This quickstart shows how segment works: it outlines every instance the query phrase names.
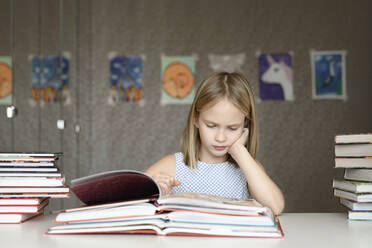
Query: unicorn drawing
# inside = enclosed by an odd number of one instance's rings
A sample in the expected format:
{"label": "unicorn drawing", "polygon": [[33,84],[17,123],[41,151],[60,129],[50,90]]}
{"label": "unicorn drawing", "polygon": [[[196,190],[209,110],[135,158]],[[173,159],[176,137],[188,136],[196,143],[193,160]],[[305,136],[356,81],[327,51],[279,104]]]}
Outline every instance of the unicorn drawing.
{"label": "unicorn drawing", "polygon": [[292,80],[292,68],[286,64],[283,60],[278,61],[280,62],[275,61],[273,57],[271,55],[267,55],[266,58],[269,63],[269,67],[263,74],[261,78],[262,81],[266,83],[279,83],[283,91],[285,101],[286,100],[293,101],[294,99]]}

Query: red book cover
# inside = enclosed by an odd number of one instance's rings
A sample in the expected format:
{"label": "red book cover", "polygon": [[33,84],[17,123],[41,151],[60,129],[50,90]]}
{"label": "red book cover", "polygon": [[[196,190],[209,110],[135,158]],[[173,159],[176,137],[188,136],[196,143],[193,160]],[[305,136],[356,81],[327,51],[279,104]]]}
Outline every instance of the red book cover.
{"label": "red book cover", "polygon": [[152,178],[142,172],[126,170],[121,171],[111,171],[97,174],[73,180],[71,182],[70,188],[84,204],[91,205],[141,199],[159,198],[160,190],[158,186]]}

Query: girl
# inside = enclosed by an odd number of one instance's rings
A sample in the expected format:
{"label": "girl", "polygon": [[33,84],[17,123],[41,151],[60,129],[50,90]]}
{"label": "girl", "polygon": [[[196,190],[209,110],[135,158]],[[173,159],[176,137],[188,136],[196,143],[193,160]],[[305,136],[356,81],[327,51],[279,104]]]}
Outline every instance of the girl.
{"label": "girl", "polygon": [[263,205],[272,209],[273,213],[277,215],[281,213],[284,207],[284,198],[282,192],[266,173],[263,167],[256,159],[258,140],[257,120],[254,93],[248,81],[241,73],[233,73],[221,72],[212,75],[201,83],[197,91],[189,113],[186,127],[183,134],[181,152],[169,155],[161,159],[145,171],[150,176],[167,192],[195,192],[211,194],[225,197],[244,198],[253,197]]}

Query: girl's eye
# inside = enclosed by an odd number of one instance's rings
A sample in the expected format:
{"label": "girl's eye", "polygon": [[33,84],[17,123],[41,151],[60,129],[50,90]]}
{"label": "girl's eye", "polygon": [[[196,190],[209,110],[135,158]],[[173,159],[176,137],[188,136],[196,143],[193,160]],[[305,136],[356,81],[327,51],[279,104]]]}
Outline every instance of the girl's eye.
{"label": "girl's eye", "polygon": [[216,126],[214,125],[208,125],[207,123],[207,127],[209,128],[212,128]]}
{"label": "girl's eye", "polygon": [[232,131],[235,131],[239,128],[234,128],[230,127],[229,129]]}

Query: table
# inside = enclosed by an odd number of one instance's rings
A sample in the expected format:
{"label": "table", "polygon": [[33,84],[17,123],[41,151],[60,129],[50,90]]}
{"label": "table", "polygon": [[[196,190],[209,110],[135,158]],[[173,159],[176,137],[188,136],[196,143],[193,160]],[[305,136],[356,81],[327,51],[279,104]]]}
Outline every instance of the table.
{"label": "table", "polygon": [[288,248],[295,247],[334,247],[341,248],[346,247],[350,248],[367,247],[372,247],[372,221],[348,221],[345,213],[284,213],[279,217],[285,236],[283,239],[266,239],[206,237],[169,237],[150,235],[96,234],[94,235],[44,235],[45,231],[50,227],[55,226],[53,222],[55,215],[48,215],[42,216],[19,225],[0,225],[0,231],[1,247],[8,248],[23,247],[27,248],[60,247],[102,248],[117,247],[124,248],[137,247],[147,247],[145,248],[158,247],[165,248],[170,247],[174,248],[191,247],[195,248],[200,247],[226,248],[239,247],[284,247]]}

